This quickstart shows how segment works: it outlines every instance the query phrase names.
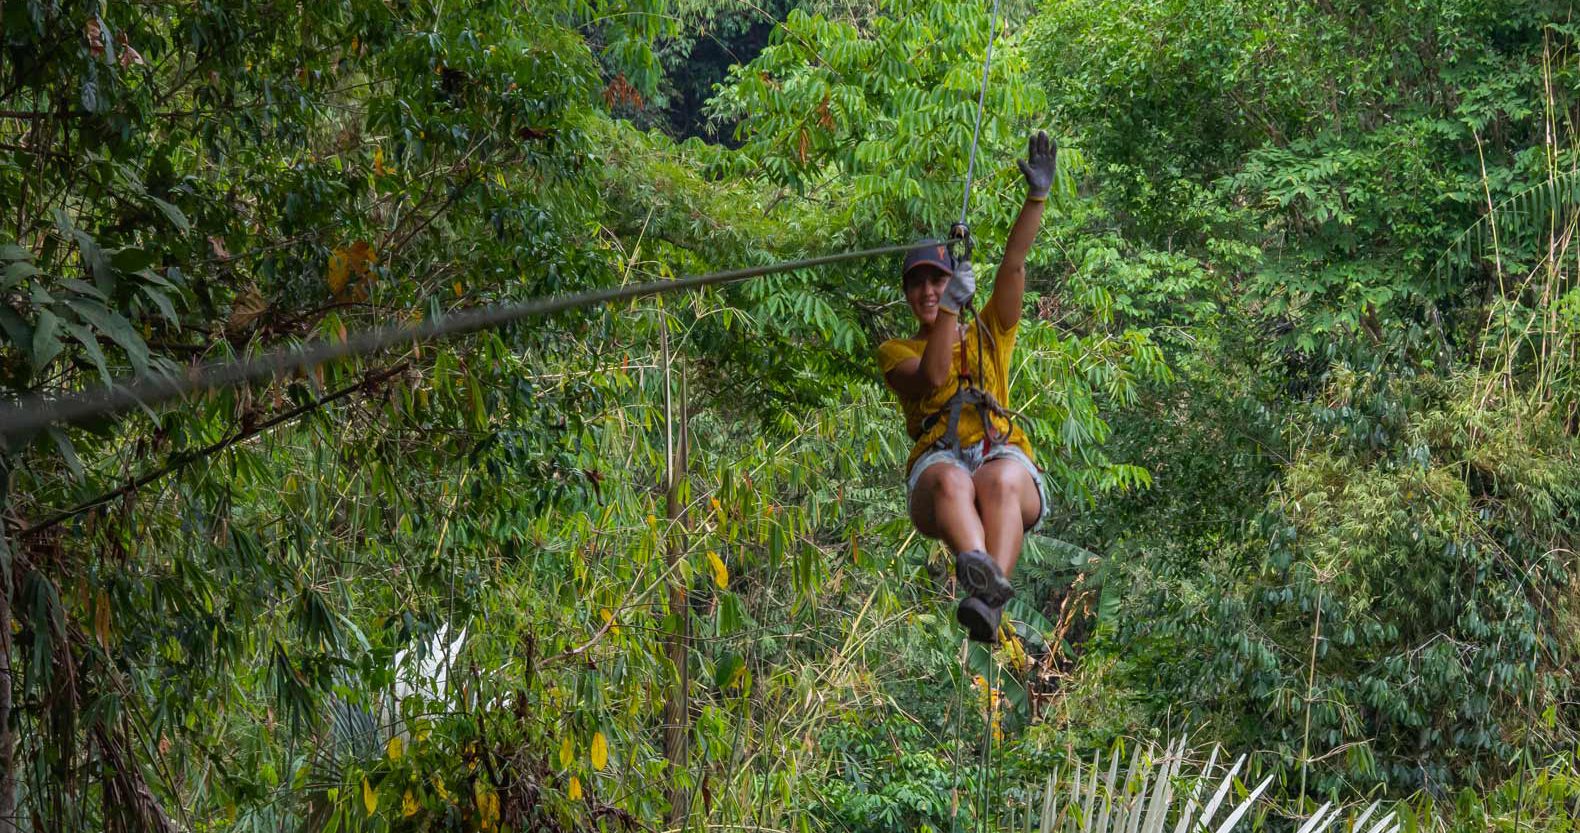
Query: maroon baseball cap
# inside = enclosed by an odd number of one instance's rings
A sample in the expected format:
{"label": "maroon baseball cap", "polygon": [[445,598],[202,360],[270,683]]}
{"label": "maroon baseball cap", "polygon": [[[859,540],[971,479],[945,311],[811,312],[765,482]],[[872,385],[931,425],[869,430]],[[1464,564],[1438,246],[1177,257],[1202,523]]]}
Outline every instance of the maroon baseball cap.
{"label": "maroon baseball cap", "polygon": [[906,255],[902,269],[902,282],[917,266],[928,265],[936,267],[949,276],[955,274],[952,259],[945,245],[939,241],[929,239],[918,242]]}

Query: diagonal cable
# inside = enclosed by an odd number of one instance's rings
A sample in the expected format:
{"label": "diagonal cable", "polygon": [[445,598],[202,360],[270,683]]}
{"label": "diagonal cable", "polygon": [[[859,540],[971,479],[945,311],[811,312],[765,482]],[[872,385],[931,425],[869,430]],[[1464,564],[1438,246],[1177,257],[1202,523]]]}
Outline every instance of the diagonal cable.
{"label": "diagonal cable", "polygon": [[385,325],[356,333],[342,341],[317,343],[290,350],[273,351],[248,360],[211,363],[179,375],[159,375],[117,382],[100,388],[61,397],[29,396],[16,403],[0,403],[0,438],[21,438],[56,423],[72,423],[117,413],[139,405],[150,407],[193,393],[231,387],[281,376],[348,358],[368,355],[393,346],[436,340],[506,326],[520,320],[641,297],[731,283],[756,277],[905,252],[907,245],[889,245],[746,268],[603,289],[563,296],[531,299],[519,303],[484,306],[414,324]]}
{"label": "diagonal cable", "polygon": [[963,191],[962,204],[958,222],[963,225],[967,219],[974,169],[974,164],[977,154],[985,100],[985,94],[990,72],[993,48],[999,11],[999,0],[994,0],[990,19],[989,36],[983,65],[982,78],[979,87],[979,98],[968,162],[968,167]]}

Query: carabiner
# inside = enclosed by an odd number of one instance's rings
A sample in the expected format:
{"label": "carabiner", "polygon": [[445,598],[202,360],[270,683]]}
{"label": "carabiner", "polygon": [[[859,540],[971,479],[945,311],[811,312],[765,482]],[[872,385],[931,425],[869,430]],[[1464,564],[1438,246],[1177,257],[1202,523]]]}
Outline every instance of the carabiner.
{"label": "carabiner", "polygon": [[949,234],[951,256],[955,256],[955,247],[958,243],[962,254],[955,259],[960,260],[971,260],[974,248],[974,242],[968,226],[962,222],[952,223]]}

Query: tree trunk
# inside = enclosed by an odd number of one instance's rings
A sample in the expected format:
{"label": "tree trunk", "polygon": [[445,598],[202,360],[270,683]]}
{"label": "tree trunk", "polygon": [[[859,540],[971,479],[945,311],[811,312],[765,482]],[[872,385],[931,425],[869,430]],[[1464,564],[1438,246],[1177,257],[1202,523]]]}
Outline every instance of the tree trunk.
{"label": "tree trunk", "polygon": [[8,552],[2,552],[9,544],[0,539],[0,833],[15,833],[20,830],[16,817],[16,767],[15,756],[16,736],[12,729],[12,704],[13,690],[12,667],[13,645],[11,627],[11,598],[12,594],[11,561]]}
{"label": "tree trunk", "polygon": [[671,441],[666,479],[666,520],[668,525],[665,562],[669,574],[668,605],[672,626],[666,641],[667,654],[675,670],[674,684],[664,709],[664,745],[666,758],[670,766],[670,823],[682,827],[689,812],[690,792],[679,779],[688,771],[689,745],[689,615],[688,588],[678,564],[685,554],[685,510],[681,492],[687,471],[689,444],[687,387],[683,366],[680,373],[679,407],[670,407],[668,374],[669,360],[667,326],[660,325],[666,364],[666,433],[673,438],[678,434],[678,441]]}
{"label": "tree trunk", "polygon": [[0,455],[0,833],[15,833],[20,830],[16,815],[16,763],[15,759],[16,735],[12,730],[13,680],[11,669],[13,653],[11,600],[13,596],[13,557],[2,520],[9,510],[10,466],[6,459]]}

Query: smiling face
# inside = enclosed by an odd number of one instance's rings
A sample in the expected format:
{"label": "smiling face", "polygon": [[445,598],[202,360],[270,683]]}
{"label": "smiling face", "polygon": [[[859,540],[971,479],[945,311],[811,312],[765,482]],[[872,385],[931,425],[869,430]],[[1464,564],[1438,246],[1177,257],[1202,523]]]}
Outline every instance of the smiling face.
{"label": "smiling face", "polygon": [[930,264],[919,264],[906,273],[904,279],[904,293],[913,314],[924,329],[930,328],[935,322],[938,314],[938,303],[941,299],[950,279],[950,275],[943,270]]}

